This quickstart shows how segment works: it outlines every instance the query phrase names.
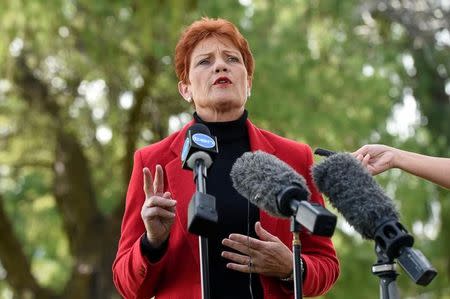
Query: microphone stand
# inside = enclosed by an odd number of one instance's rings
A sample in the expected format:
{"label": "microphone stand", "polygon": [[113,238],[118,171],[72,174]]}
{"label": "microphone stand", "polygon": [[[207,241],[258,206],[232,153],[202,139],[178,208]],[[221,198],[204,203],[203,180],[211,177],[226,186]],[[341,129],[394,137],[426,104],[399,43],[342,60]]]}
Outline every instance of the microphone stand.
{"label": "microphone stand", "polygon": [[400,297],[396,281],[398,274],[396,271],[396,265],[394,261],[385,254],[381,250],[378,245],[374,245],[378,260],[372,267],[372,273],[380,278],[380,284],[379,282],[380,290],[380,299],[399,299]]}
{"label": "microphone stand", "polygon": [[291,224],[290,229],[293,234],[292,248],[293,250],[293,266],[294,288],[294,299],[302,299],[302,283],[303,279],[302,274],[301,248],[301,244],[299,236],[299,233],[301,229],[301,225],[296,219],[295,215],[291,217]]}
{"label": "microphone stand", "polygon": [[[209,272],[208,249],[208,238],[199,235],[199,248],[201,280],[202,299],[210,299],[210,277]],[[196,188],[199,193],[206,194],[206,184],[205,179],[207,175],[206,171],[207,171],[203,160],[199,159],[195,161],[194,175],[194,179],[196,183]]]}

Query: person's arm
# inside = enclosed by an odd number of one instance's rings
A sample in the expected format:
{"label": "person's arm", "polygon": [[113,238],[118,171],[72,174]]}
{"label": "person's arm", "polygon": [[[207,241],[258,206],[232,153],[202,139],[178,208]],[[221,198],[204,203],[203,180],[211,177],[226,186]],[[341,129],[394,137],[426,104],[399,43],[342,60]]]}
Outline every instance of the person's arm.
{"label": "person's arm", "polygon": [[[152,203],[150,199],[154,194],[147,194],[148,190],[144,191],[143,184],[148,189],[152,181],[151,176],[146,178],[147,182],[144,181],[144,176],[148,175],[148,170],[144,170],[140,151],[136,151],[134,159],[133,171],[128,189],[126,203],[125,212],[122,223],[121,235],[116,258],[113,265],[113,278],[115,286],[121,295],[125,298],[135,298],[140,299],[149,298],[155,295],[155,291],[162,272],[167,262],[167,254],[164,252],[157,252],[149,253],[148,247],[155,248],[160,245],[166,248],[168,247],[164,242],[154,241],[159,237],[149,234],[148,230],[149,223],[144,224],[143,218],[150,214]],[[144,246],[143,238],[147,238],[149,246]],[[160,187],[158,193],[162,194],[163,187]],[[154,260],[147,258],[150,255],[156,258]],[[162,174],[154,176],[159,176],[161,181]],[[168,238],[163,236],[160,240]]]}
{"label": "person's arm", "polygon": [[434,157],[415,153],[402,150],[384,145],[370,144],[362,147],[353,153],[356,158],[361,161],[366,168],[374,175],[378,174],[392,168],[398,168],[412,174],[430,181],[446,188],[450,190],[450,158]]}

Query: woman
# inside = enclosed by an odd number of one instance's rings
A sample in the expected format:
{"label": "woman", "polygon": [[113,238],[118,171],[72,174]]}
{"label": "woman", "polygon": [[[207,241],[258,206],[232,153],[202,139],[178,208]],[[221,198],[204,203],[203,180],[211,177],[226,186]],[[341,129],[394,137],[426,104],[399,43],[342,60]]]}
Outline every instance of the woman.
{"label": "woman", "polygon": [[[180,80],[178,86],[180,94],[195,107],[194,119],[180,131],[155,144],[142,148],[135,153],[134,167],[129,186],[118,251],[113,267],[115,285],[124,298],[201,298],[198,237],[187,232],[187,206],[195,189],[191,172],[182,169],[180,155],[187,128],[195,122],[204,123],[218,139],[219,153],[208,172],[207,187],[208,193],[215,196],[219,218],[217,238],[209,238],[209,251],[211,298],[293,298],[292,271],[291,234],[288,220],[274,218],[247,202],[233,188],[229,174],[234,161],[245,152],[259,150],[271,153],[283,160],[305,177],[312,192],[312,200],[323,204],[323,200],[312,183],[309,168],[313,162],[310,148],[306,145],[294,142],[257,128],[247,118],[245,104],[251,90],[253,71],[253,58],[247,42],[232,23],[225,20],[205,18],[190,25],[182,35],[176,47],[175,56],[176,73]],[[334,248],[329,238],[312,236],[302,231],[302,259],[304,266],[304,283],[303,288],[305,296],[316,296],[329,290],[338,277],[339,267]],[[251,228],[249,239],[247,233],[249,224]]]}
{"label": "woman", "polygon": [[376,175],[392,168],[398,168],[407,172],[425,179],[437,184],[445,188],[450,189],[450,158],[435,157],[418,154],[379,144],[370,144],[362,147],[353,153],[356,158],[361,161],[371,174]]}

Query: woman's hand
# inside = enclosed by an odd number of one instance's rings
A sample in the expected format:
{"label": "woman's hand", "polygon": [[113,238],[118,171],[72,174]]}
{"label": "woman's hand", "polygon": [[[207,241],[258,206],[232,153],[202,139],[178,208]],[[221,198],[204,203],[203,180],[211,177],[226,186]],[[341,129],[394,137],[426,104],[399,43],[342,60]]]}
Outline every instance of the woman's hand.
{"label": "woman's hand", "polygon": [[384,145],[375,144],[367,145],[362,147],[356,151],[351,154],[362,163],[368,170],[372,175],[376,175],[385,171],[392,168],[396,167],[395,162],[396,153],[397,149]]}
{"label": "woman's hand", "polygon": [[260,239],[256,239],[239,234],[231,234],[229,238],[223,239],[222,244],[242,253],[242,254],[226,251],[222,251],[222,257],[229,259],[232,262],[227,264],[227,268],[241,272],[248,273],[255,273],[282,278],[289,277],[293,270],[292,252],[279,238],[271,234],[262,227],[260,222],[256,222],[255,227],[256,233]]}
{"label": "woman's hand", "polygon": [[170,192],[164,192],[164,173],[161,166],[157,164],[156,168],[154,181],[149,169],[145,167],[143,170],[144,182],[144,190],[146,198],[141,210],[141,216],[147,232],[147,238],[150,244],[155,248],[159,248],[169,236],[170,230],[175,218],[175,211],[176,201],[171,198]]}

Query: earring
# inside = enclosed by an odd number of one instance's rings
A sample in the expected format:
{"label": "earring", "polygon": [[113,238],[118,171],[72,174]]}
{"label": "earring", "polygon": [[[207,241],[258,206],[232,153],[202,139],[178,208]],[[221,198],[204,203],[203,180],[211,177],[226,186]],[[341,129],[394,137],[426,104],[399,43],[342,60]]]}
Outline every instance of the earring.
{"label": "earring", "polygon": [[189,96],[187,99],[188,102],[192,102],[192,96]]}
{"label": "earring", "polygon": [[251,91],[249,88],[247,91],[247,97],[248,99],[251,95]]}

